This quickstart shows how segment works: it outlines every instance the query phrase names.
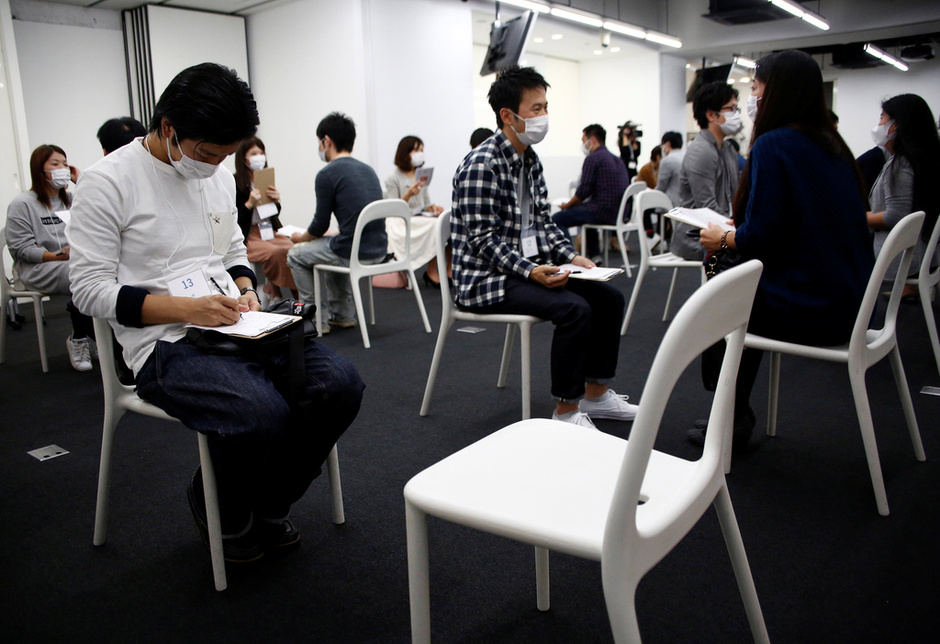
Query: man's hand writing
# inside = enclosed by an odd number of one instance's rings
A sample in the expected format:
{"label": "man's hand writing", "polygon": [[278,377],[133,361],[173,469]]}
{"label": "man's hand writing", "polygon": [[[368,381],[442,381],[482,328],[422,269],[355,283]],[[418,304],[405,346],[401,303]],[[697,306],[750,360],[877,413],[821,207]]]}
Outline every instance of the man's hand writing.
{"label": "man's hand writing", "polygon": [[189,310],[185,321],[202,326],[219,326],[235,324],[240,318],[240,302],[234,298],[221,295],[212,295],[199,298],[194,298],[190,300]]}

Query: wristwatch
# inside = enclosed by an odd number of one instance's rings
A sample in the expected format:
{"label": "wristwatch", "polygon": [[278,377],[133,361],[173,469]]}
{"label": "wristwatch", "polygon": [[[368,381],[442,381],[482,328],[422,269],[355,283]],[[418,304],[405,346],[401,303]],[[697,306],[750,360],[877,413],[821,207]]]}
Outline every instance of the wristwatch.
{"label": "wristwatch", "polygon": [[245,287],[240,289],[240,294],[243,295],[247,292],[251,291],[255,293],[256,297],[258,297],[258,295],[256,289],[250,286],[249,287]]}

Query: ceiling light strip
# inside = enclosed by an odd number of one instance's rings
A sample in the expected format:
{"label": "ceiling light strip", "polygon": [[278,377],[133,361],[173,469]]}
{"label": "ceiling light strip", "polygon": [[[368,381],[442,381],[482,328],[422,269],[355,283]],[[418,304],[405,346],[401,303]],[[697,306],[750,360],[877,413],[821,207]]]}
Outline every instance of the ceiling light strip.
{"label": "ceiling light strip", "polygon": [[882,50],[868,42],[864,47],[864,51],[870,55],[883,61],[884,62],[893,66],[900,70],[905,72],[909,70],[908,66],[899,60],[891,56]]}
{"label": "ceiling light strip", "polygon": [[502,3],[541,13],[549,13],[552,9],[548,6],[531,0],[498,0]]}
{"label": "ceiling light strip", "polygon": [[780,9],[789,13],[795,17],[800,18],[811,25],[824,31],[830,28],[829,24],[819,15],[805,9],[801,6],[789,0],[767,0],[772,4]]}

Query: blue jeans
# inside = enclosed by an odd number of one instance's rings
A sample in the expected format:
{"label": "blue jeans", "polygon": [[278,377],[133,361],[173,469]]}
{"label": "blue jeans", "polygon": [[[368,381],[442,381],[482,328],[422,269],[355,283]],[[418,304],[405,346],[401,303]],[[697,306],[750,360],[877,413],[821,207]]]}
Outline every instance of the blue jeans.
{"label": "blue jeans", "polygon": [[223,533],[234,534],[245,528],[253,516],[269,519],[286,518],[291,505],[302,497],[341,434],[348,428],[358,414],[364,385],[352,363],[315,341],[305,343],[306,394],[313,403],[310,413],[292,412],[286,397],[289,387],[286,354],[269,357],[264,364],[239,356],[210,355],[183,340],[173,343],[159,341],[137,376],[138,395],[180,420],[187,427],[207,435],[218,484]]}
{"label": "blue jeans", "polygon": [[564,288],[551,289],[513,275],[506,278],[504,299],[498,303],[479,307],[460,307],[478,313],[503,313],[533,315],[551,321],[555,328],[551,351],[551,393],[557,399],[573,402],[583,397],[585,392],[585,382],[610,383],[616,374],[621,328],[625,304],[623,293],[606,282],[569,279]]}

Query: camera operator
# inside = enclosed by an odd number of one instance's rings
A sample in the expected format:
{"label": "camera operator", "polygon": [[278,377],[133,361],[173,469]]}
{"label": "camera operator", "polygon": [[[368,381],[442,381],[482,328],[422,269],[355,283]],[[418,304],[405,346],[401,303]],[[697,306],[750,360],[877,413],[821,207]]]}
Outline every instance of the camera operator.
{"label": "camera operator", "polygon": [[619,139],[618,141],[622,159],[626,166],[630,181],[632,181],[638,172],[638,161],[640,157],[641,149],[641,145],[638,139],[643,137],[643,133],[639,128],[639,124],[629,120],[619,127]]}

